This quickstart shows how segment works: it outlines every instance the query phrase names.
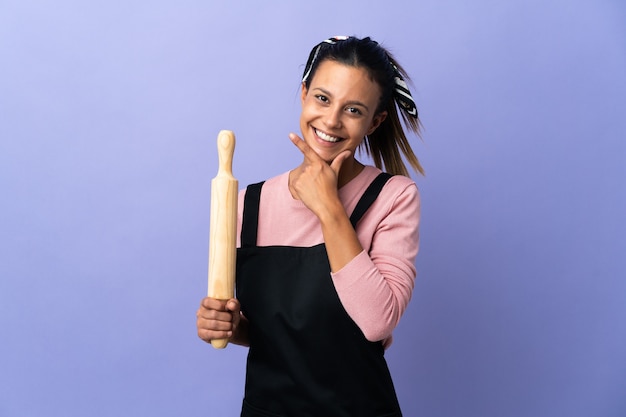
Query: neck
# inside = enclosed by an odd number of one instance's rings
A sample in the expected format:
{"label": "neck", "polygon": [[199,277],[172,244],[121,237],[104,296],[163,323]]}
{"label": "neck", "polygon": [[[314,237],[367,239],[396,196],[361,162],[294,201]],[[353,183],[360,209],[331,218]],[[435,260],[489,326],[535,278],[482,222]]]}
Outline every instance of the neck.
{"label": "neck", "polygon": [[345,185],[353,179],[363,170],[364,166],[360,162],[353,158],[349,158],[349,159],[343,162],[342,166],[338,175],[338,180],[337,185],[338,189]]}

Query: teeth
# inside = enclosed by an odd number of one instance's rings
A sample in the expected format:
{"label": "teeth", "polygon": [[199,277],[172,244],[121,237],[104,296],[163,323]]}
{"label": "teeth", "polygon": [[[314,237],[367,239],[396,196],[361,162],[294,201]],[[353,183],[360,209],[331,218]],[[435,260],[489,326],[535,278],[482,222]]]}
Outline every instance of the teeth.
{"label": "teeth", "polygon": [[316,129],[315,130],[316,134],[322,139],[329,142],[333,142],[334,143],[339,141],[340,139],[336,137],[331,136],[323,132]]}

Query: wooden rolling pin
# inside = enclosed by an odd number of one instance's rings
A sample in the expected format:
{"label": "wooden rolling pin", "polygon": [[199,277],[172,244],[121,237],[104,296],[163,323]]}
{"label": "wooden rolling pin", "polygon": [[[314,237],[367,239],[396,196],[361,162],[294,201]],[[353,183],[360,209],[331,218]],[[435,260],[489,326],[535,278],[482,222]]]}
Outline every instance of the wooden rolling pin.
{"label": "wooden rolling pin", "polygon": [[[236,257],[236,232],[238,181],[232,175],[232,162],[235,145],[235,137],[232,131],[222,130],[218,135],[217,144],[219,163],[219,169],[216,177],[212,179],[211,186],[209,259],[208,272],[208,297],[225,300],[234,298]],[[215,339],[210,342],[214,348],[219,349],[226,347],[229,339]]]}

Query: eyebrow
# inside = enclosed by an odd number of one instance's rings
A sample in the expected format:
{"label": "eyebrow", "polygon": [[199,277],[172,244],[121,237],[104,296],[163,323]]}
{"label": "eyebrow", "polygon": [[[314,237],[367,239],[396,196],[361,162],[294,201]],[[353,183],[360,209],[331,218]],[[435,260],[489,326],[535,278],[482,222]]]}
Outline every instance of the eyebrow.
{"label": "eyebrow", "polygon": [[[347,102],[346,105],[356,105],[362,107],[368,112],[369,112],[369,110],[368,106],[361,102],[356,100],[352,100]],[[333,97],[332,93],[320,87],[316,87],[312,90],[317,90],[328,96],[332,98]]]}

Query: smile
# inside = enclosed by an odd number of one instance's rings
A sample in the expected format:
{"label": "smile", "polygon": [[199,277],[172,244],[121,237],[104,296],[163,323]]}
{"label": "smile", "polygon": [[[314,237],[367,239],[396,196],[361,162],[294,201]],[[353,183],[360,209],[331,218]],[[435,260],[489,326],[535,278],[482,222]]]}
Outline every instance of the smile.
{"label": "smile", "polygon": [[314,129],[316,135],[321,139],[327,142],[330,142],[335,143],[341,140],[341,138],[331,136],[317,129]]}

